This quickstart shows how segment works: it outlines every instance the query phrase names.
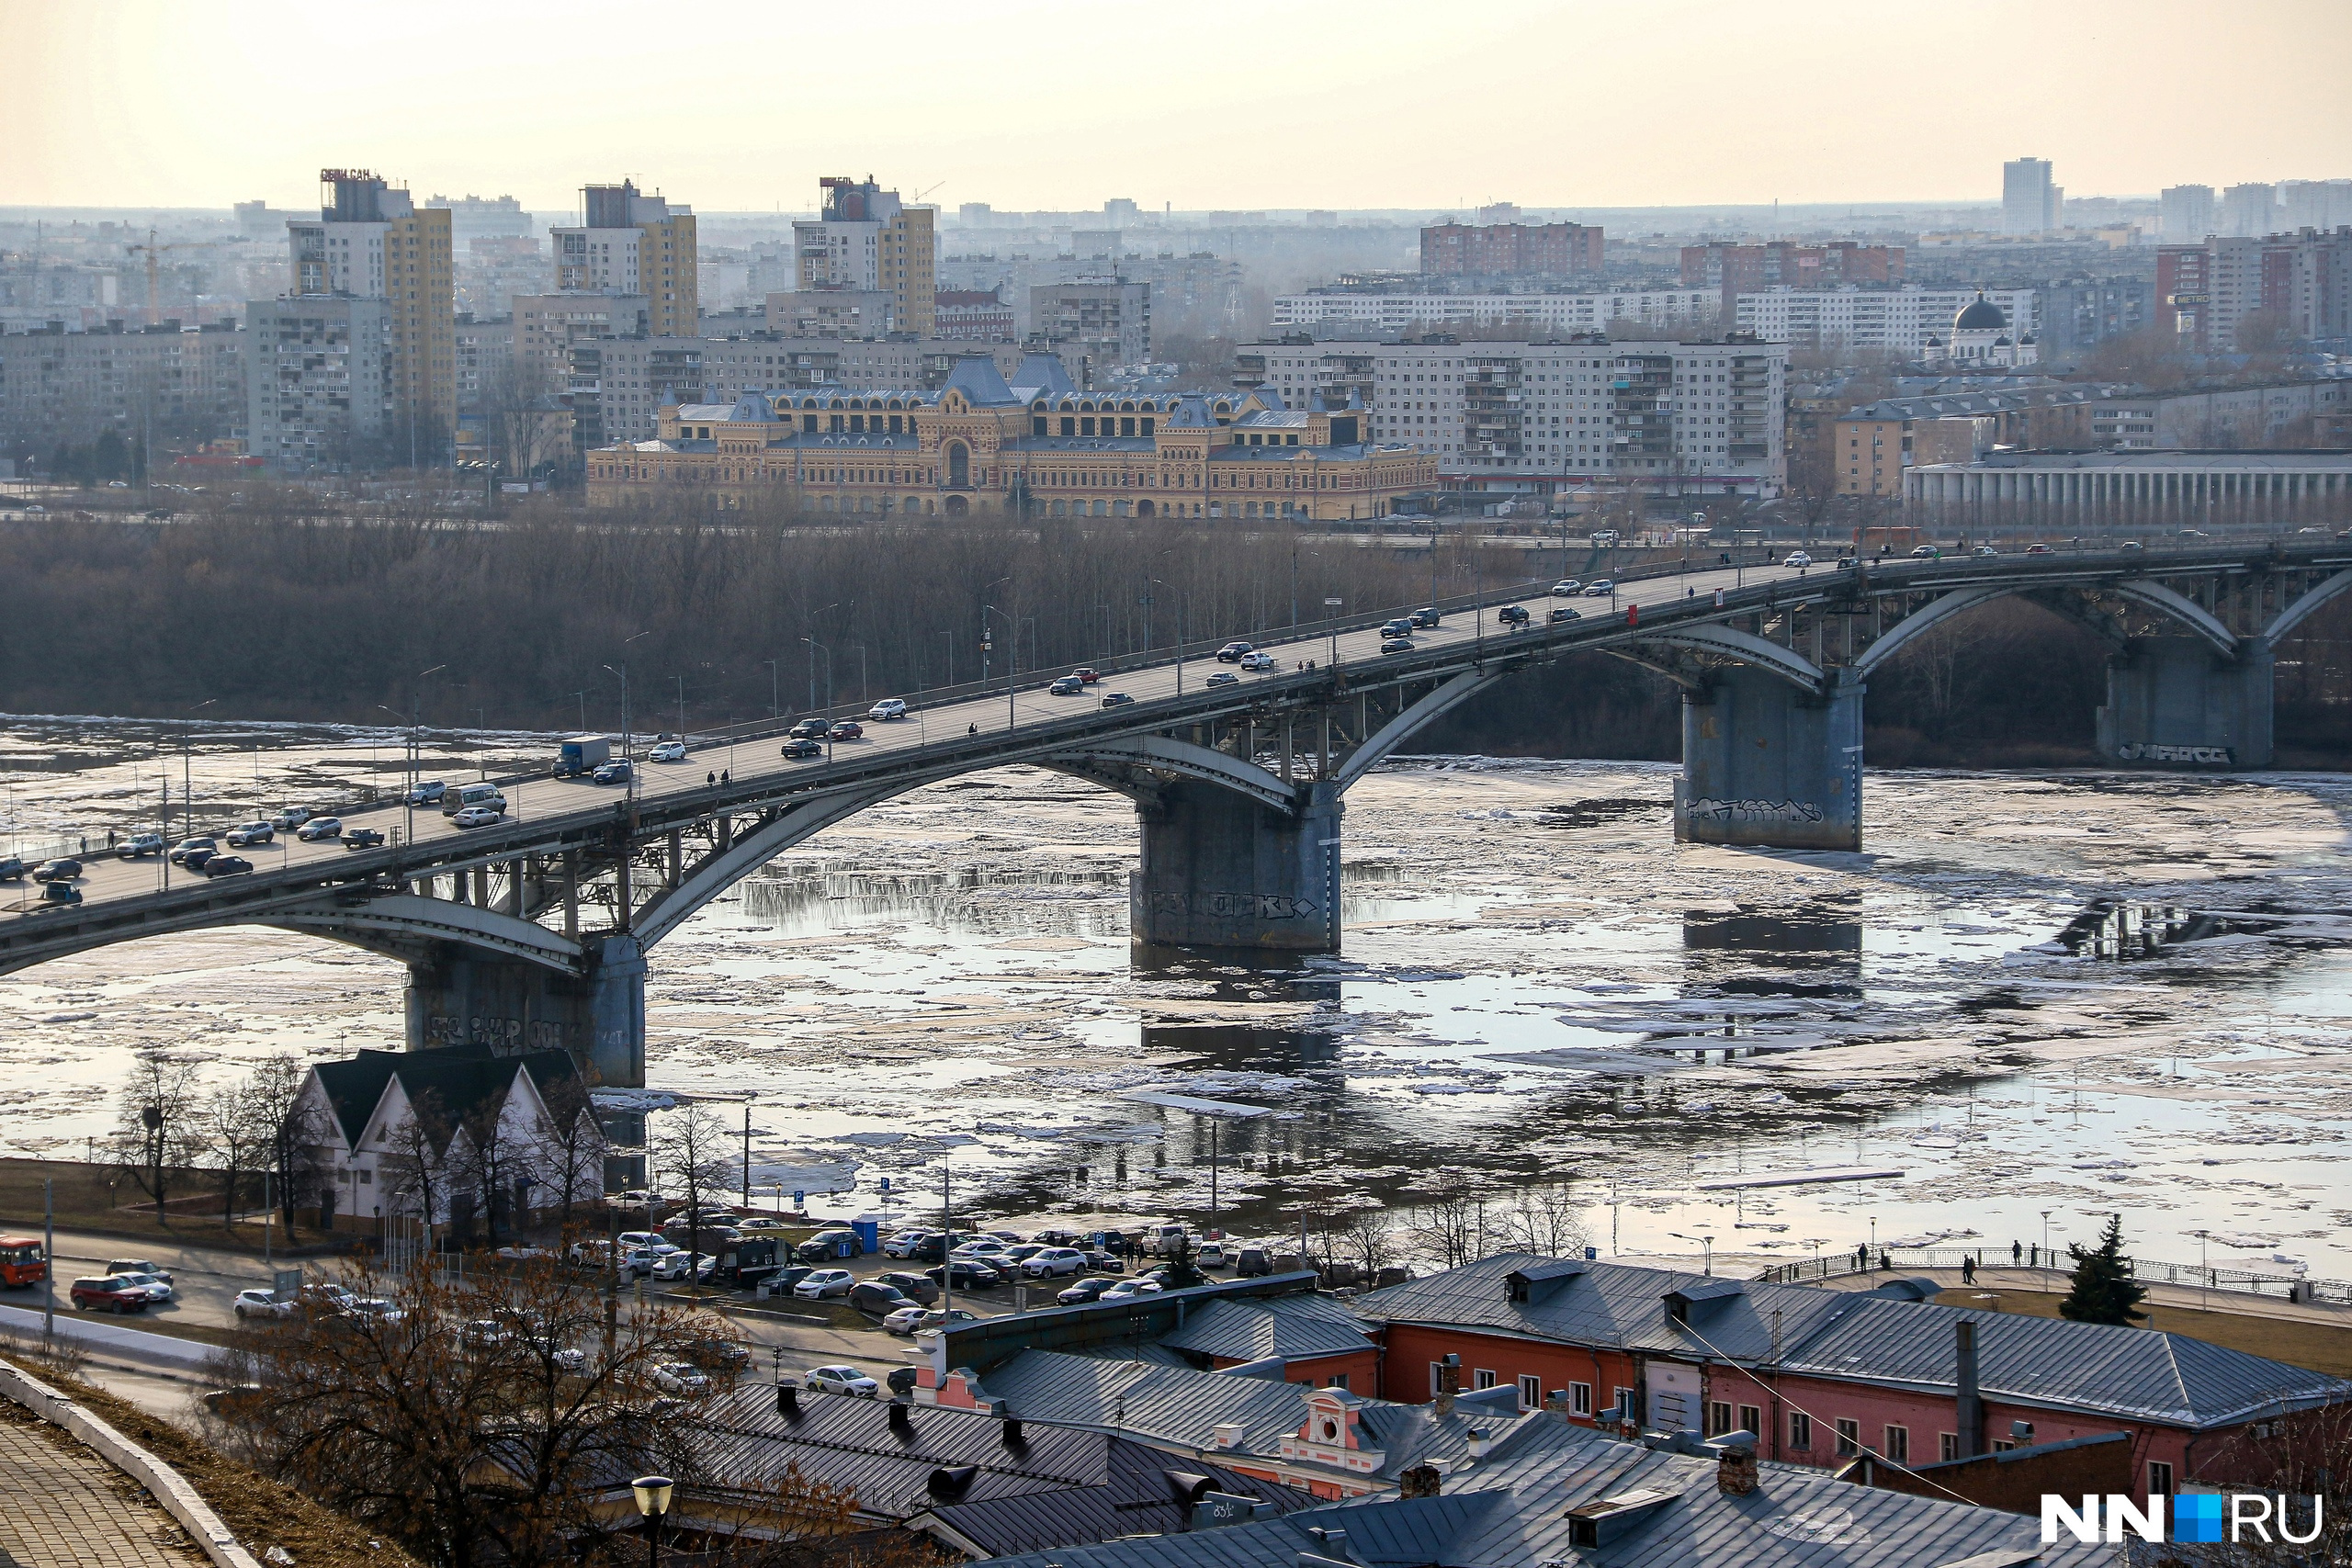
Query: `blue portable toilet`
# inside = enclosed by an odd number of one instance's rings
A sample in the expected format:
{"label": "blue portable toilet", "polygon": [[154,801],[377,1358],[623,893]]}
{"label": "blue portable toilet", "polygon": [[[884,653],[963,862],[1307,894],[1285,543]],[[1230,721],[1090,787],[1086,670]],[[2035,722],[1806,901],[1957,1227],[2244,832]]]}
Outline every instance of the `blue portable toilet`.
{"label": "blue portable toilet", "polygon": [[869,1214],[857,1217],[850,1221],[850,1227],[855,1236],[861,1253],[870,1255],[879,1251],[879,1217]]}

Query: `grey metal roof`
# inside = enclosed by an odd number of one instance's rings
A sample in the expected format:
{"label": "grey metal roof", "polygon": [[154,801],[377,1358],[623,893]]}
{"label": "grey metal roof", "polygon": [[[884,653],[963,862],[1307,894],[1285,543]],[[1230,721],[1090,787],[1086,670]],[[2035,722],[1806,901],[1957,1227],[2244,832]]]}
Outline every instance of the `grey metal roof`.
{"label": "grey metal roof", "polygon": [[[1757,1365],[1773,1362],[1777,1315],[1778,1366],[1787,1371],[1953,1393],[1957,1386],[1956,1323],[1976,1321],[1983,1393],[2043,1407],[2198,1428],[2229,1425],[2258,1413],[2352,1400],[2352,1382],[2180,1336],[2147,1330],[1973,1311],[1937,1304],[1595,1261],[1573,1275],[1537,1285],[1524,1301],[1512,1301],[1507,1277],[1549,1262],[1534,1254],[1504,1254],[1356,1298],[1353,1310],[1372,1321],[1445,1325],[1577,1344]],[[1664,1298],[1678,1293],[1692,1303],[1687,1325],[1670,1318]]]}
{"label": "grey metal roof", "polygon": [[1182,1350],[1244,1361],[1273,1357],[1295,1359],[1342,1354],[1372,1348],[1365,1324],[1334,1299],[1316,1293],[1297,1296],[1216,1300],[1192,1313],[1180,1327],[1160,1337],[1159,1343]]}
{"label": "grey metal roof", "polygon": [[[2119,1568],[2127,1561],[2123,1546],[2041,1542],[2037,1518],[1855,1485],[1800,1467],[1763,1464],[1756,1491],[1734,1497],[1717,1488],[1715,1460],[1653,1451],[1554,1423],[1575,1440],[1522,1456],[1448,1472],[1444,1495],[1432,1498],[1367,1497],[1241,1526],[1001,1559],[1007,1568],[1295,1568],[1301,1553],[1343,1558],[1365,1568],[1535,1568],[1545,1563],[1611,1568],[1946,1568],[1992,1551],[2020,1551],[2039,1568]],[[1572,1546],[1567,1510],[1591,1501],[1643,1490],[1663,1493],[1668,1500],[1614,1540],[1595,1549]],[[1344,1530],[1343,1545],[1318,1532]]]}

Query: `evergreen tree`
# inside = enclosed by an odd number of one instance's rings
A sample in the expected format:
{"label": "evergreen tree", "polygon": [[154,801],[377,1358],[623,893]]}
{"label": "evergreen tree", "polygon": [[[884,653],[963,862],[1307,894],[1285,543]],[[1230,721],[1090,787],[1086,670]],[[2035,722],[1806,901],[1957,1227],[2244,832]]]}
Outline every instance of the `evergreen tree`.
{"label": "evergreen tree", "polygon": [[2099,1246],[2088,1251],[2070,1242],[2067,1251],[2075,1263],[2069,1293],[2058,1307],[2061,1316],[2073,1321],[2123,1325],[2144,1320],[2147,1314],[2135,1310],[2149,1293],[2132,1278],[2121,1247],[2120,1213],[2113,1215]]}

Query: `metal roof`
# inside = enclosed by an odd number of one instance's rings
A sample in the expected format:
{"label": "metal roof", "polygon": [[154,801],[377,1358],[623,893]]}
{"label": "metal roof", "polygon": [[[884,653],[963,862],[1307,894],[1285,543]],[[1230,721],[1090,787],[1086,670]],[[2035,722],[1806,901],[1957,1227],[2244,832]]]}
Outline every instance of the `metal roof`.
{"label": "metal roof", "polygon": [[[1783,1371],[1956,1393],[1956,1324],[1966,1319],[1978,1324],[1979,1377],[1984,1394],[2033,1405],[2196,1428],[2231,1425],[2261,1413],[2352,1400],[2352,1382],[2181,1336],[2148,1330],[1975,1311],[1916,1302],[1599,1261],[1513,1302],[1506,1278],[1549,1261],[1536,1255],[1512,1252],[1355,1298],[1354,1311],[1372,1321],[1439,1325],[1647,1353],[1765,1365],[1776,1363]],[[1715,1298],[1683,1324],[1668,1315],[1665,1297]]]}
{"label": "metal roof", "polygon": [[1334,1299],[1316,1293],[1259,1300],[1227,1299],[1215,1301],[1192,1313],[1182,1325],[1160,1337],[1159,1344],[1208,1356],[1246,1361],[1272,1358],[1296,1359],[1341,1354],[1373,1348],[1366,1325]]}

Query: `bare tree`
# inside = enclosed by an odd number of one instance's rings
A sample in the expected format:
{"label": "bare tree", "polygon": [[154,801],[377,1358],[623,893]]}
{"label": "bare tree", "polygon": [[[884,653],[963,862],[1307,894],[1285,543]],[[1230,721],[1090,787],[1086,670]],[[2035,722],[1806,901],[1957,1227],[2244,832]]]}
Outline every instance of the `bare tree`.
{"label": "bare tree", "polygon": [[1394,1260],[1394,1235],[1385,1209],[1366,1209],[1349,1213],[1340,1224],[1339,1234],[1341,1245],[1351,1259],[1360,1265],[1368,1280]]}
{"label": "bare tree", "polygon": [[560,1078],[544,1094],[550,1122],[533,1156],[540,1181],[557,1194],[560,1227],[568,1232],[572,1224],[575,1206],[591,1196],[601,1196],[604,1190],[604,1171],[608,1145],[597,1122],[588,1089],[577,1077]]}
{"label": "bare tree", "polygon": [[413,1210],[420,1218],[429,1241],[443,1214],[451,1213],[449,1149],[460,1130],[435,1090],[421,1090],[398,1118],[384,1129],[380,1137],[388,1153],[378,1162],[383,1205],[392,1214]]}
{"label": "bare tree", "polygon": [[257,1102],[249,1081],[219,1086],[204,1100],[200,1121],[203,1140],[220,1174],[224,1227],[234,1224],[243,1188],[252,1177],[266,1167],[270,1130],[262,1118],[263,1107]]}
{"label": "bare tree", "polygon": [[289,1236],[293,1234],[295,1212],[306,1202],[321,1210],[322,1219],[331,1211],[333,1181],[320,1179],[327,1174],[316,1156],[334,1131],[325,1125],[326,1114],[305,1100],[301,1092],[309,1071],[299,1055],[280,1054],[259,1063],[243,1086],[255,1122],[267,1140],[260,1156],[276,1179],[275,1199]]}
{"label": "bare tree", "polygon": [[1510,1244],[1539,1255],[1556,1258],[1580,1255],[1589,1241],[1583,1222],[1584,1205],[1566,1184],[1531,1186],[1520,1190],[1510,1205],[1500,1210],[1497,1216],[1500,1234],[1508,1237]]}
{"label": "bare tree", "polygon": [[202,1142],[203,1112],[197,1062],[164,1050],[151,1049],[139,1052],[136,1065],[120,1093],[119,1127],[113,1140],[119,1156],[143,1191],[153,1199],[159,1220],[165,1215],[169,1191],[178,1175],[189,1167]]}
{"label": "bare tree", "polygon": [[688,1265],[688,1283],[691,1291],[698,1268],[702,1207],[707,1198],[723,1190],[730,1173],[727,1129],[707,1107],[692,1103],[664,1115],[652,1149],[659,1181],[684,1201],[688,1214],[688,1251],[695,1258]]}
{"label": "bare tree", "polygon": [[1479,1227],[1480,1202],[1464,1182],[1453,1181],[1434,1195],[1430,1201],[1413,1211],[1408,1235],[1421,1255],[1440,1269],[1458,1268],[1475,1260]]}
{"label": "bare tree", "polygon": [[[2352,1562],[2352,1405],[2340,1403],[2302,1411],[2288,1411],[2282,1397],[2279,1415],[2235,1427],[2187,1480],[2224,1478],[2232,1490],[2265,1494],[2288,1501],[2286,1527],[2302,1540],[2286,1542],[2275,1522],[2267,1531],[2274,1540],[2259,1542],[2248,1532],[2243,1541],[2199,1548],[2197,1562],[2225,1568],[2301,1568],[2304,1564]],[[2312,1498],[2318,1497],[2319,1519],[2312,1518]]]}

